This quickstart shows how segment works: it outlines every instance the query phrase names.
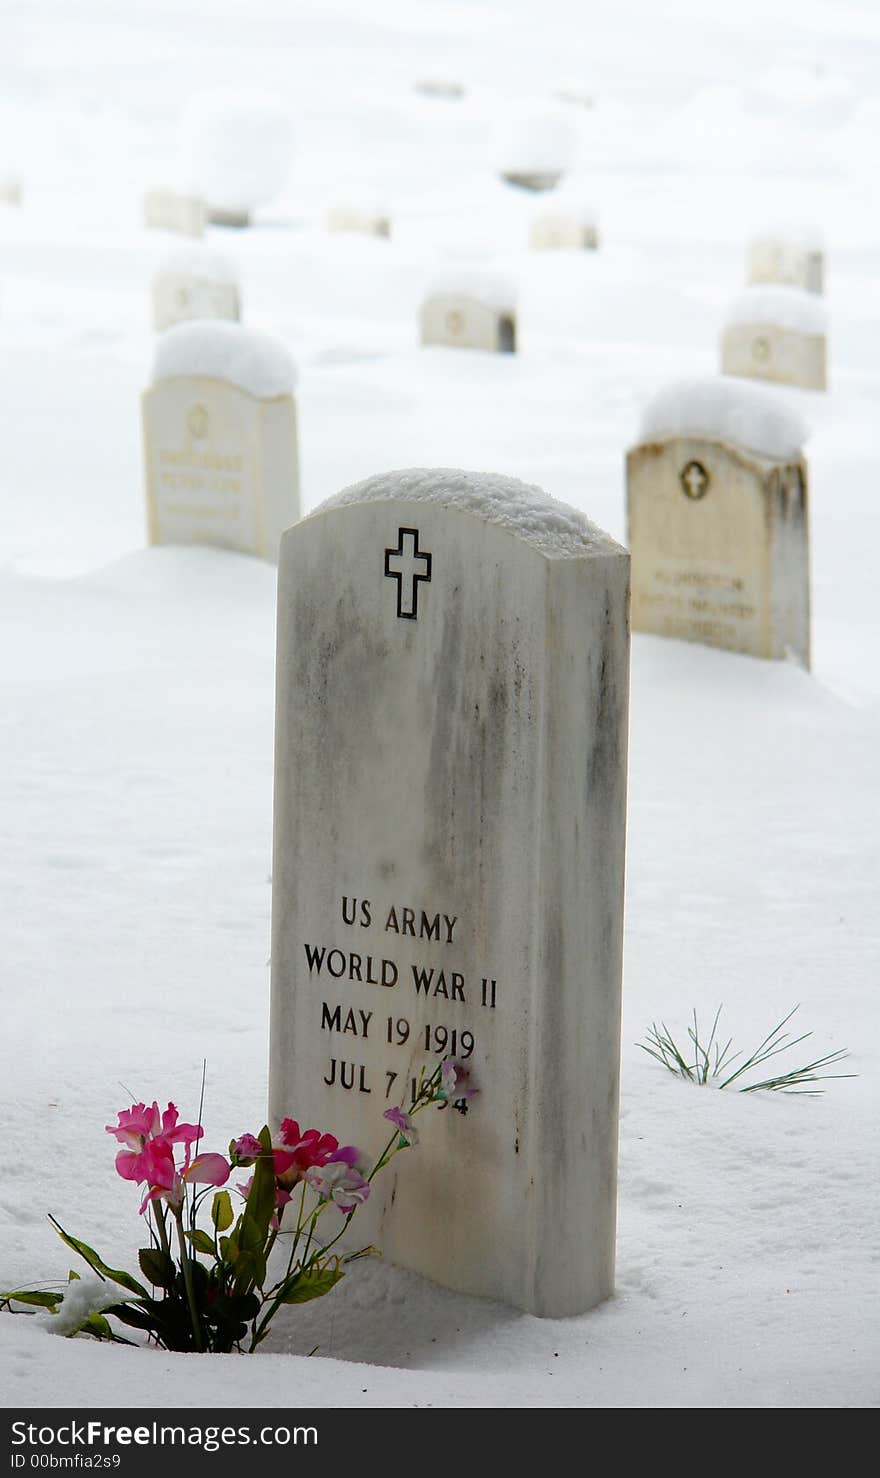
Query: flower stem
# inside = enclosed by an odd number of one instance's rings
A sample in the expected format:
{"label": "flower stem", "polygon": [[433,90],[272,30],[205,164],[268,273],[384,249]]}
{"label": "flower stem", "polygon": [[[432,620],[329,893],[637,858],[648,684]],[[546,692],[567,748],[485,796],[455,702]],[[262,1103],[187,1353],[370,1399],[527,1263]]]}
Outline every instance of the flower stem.
{"label": "flower stem", "polygon": [[200,1324],[193,1285],[190,1259],[185,1244],[182,1211],[176,1214],[176,1220],[181,1264],[193,1330],[194,1345],[197,1352],[203,1352],[203,1344]]}

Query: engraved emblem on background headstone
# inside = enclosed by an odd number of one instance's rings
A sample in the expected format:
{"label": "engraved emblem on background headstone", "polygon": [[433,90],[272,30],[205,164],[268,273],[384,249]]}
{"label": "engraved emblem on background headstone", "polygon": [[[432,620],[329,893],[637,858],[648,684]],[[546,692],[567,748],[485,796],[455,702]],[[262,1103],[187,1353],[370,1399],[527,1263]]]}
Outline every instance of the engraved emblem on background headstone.
{"label": "engraved emblem on background headstone", "polygon": [[187,416],[187,426],[191,435],[199,440],[207,435],[209,419],[207,410],[203,404],[195,404],[190,409]]}
{"label": "engraved emblem on background headstone", "polygon": [[398,545],[396,549],[385,548],[384,577],[396,579],[397,585],[397,617],[405,619],[418,619],[418,582],[431,582],[432,555],[419,550],[419,534],[417,529],[401,527],[398,531]]}
{"label": "engraved emblem on background headstone", "polygon": [[766,362],[770,356],[770,343],[766,337],[760,336],[754,340],[752,347],[753,358],[760,363]]}
{"label": "engraved emblem on background headstone", "polygon": [[446,327],[449,334],[453,336],[458,336],[463,332],[464,324],[464,318],[462,313],[457,310],[452,310],[446,314]]}
{"label": "engraved emblem on background headstone", "polygon": [[683,491],[688,498],[695,500],[702,498],[708,490],[710,480],[709,475],[703,464],[693,459],[683,469],[680,475],[680,479]]}

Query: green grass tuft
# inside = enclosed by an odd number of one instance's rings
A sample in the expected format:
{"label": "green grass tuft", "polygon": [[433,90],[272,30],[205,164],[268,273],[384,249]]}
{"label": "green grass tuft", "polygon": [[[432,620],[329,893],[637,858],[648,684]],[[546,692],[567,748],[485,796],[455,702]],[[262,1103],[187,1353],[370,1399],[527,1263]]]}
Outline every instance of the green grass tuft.
{"label": "green grass tuft", "polygon": [[740,1092],[764,1091],[816,1095],[825,1090],[809,1086],[825,1079],[855,1077],[853,1073],[830,1073],[823,1070],[849,1057],[849,1051],[842,1049],[824,1055],[795,1068],[754,1081],[742,1082],[744,1075],[760,1067],[770,1059],[797,1046],[812,1035],[810,1031],[794,1037],[784,1029],[799,1007],[795,1006],[772,1030],[755,1049],[744,1058],[741,1051],[731,1052],[732,1037],[723,1044],[717,1030],[722,1009],[719,1005],[707,1039],[701,1038],[696,1009],[693,1013],[693,1025],[686,1030],[690,1046],[679,1046],[665,1022],[653,1023],[646,1034],[646,1042],[636,1044],[662,1066],[675,1075],[700,1085],[711,1083],[721,1089],[736,1084]]}

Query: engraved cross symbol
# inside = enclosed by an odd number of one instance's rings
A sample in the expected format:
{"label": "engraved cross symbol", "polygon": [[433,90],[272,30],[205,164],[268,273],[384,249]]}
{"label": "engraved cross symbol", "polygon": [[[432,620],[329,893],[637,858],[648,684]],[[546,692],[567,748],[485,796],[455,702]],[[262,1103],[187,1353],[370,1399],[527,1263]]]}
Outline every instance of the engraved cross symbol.
{"label": "engraved cross symbol", "polygon": [[432,554],[419,551],[419,535],[416,529],[400,527],[398,531],[398,548],[385,550],[385,577],[397,580],[397,617],[417,620],[418,582],[431,582]]}
{"label": "engraved cross symbol", "polygon": [[688,497],[695,500],[701,498],[707,492],[709,481],[709,476],[706,470],[700,462],[694,460],[688,463],[682,471],[681,478],[683,489]]}

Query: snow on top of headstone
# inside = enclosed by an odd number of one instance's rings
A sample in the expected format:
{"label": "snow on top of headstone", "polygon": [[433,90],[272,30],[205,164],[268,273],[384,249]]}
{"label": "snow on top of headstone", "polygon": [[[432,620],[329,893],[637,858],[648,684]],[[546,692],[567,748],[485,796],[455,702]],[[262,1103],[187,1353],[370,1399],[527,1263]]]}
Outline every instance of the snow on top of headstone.
{"label": "snow on top of headstone", "polygon": [[192,180],[212,207],[248,211],[276,196],[284,185],[290,165],[292,138],[290,121],[283,107],[264,96],[218,90],[203,93],[194,98],[184,116],[183,125],[184,150]]}
{"label": "snow on top of headstone", "polygon": [[639,431],[639,442],[690,436],[731,443],[770,459],[783,461],[799,455],[809,433],[807,423],[790,406],[781,393],[738,377],[720,376],[677,381],[660,390],[643,409]]}
{"label": "snow on top of headstone", "polygon": [[234,322],[213,320],[181,323],[165,331],[157,341],[152,377],[153,383],[183,376],[216,379],[230,383],[258,399],[272,399],[292,393],[296,382],[296,369],[292,358],[283,343],[271,336]]}
{"label": "snow on top of headstone", "polygon": [[512,280],[483,267],[458,264],[451,264],[435,272],[426,289],[426,298],[443,297],[471,299],[499,312],[514,312],[516,304],[516,286]]}
{"label": "snow on top of headstone", "polygon": [[412,468],[379,474],[347,488],[319,505],[315,514],[359,503],[399,500],[428,502],[471,513],[535,545],[544,555],[560,558],[622,553],[620,546],[578,510],[546,494],[538,487],[504,475],[445,468]]}
{"label": "snow on top of headstone", "polygon": [[494,167],[501,172],[563,172],[571,167],[576,151],[576,132],[568,115],[561,105],[539,107],[517,107],[498,120],[491,135],[490,151]]}
{"label": "snow on top of headstone", "polygon": [[157,269],[156,276],[178,276],[216,283],[237,283],[237,273],[230,261],[221,254],[195,244],[189,247],[179,247],[162,258]]}
{"label": "snow on top of headstone", "polygon": [[772,325],[809,335],[822,335],[826,333],[827,316],[824,304],[816,295],[794,287],[782,286],[756,286],[747,288],[735,297],[729,306],[725,318],[725,326],[744,324]]}

